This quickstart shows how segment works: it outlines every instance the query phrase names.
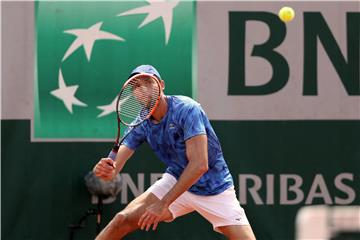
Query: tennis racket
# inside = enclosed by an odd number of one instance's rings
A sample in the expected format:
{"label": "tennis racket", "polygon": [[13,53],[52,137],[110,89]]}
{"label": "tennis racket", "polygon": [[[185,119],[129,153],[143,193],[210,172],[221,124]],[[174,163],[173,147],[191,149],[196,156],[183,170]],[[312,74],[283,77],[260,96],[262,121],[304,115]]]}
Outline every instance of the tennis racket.
{"label": "tennis racket", "polygon": [[[139,73],[129,78],[124,84],[118,96],[116,105],[117,123],[118,128],[116,140],[113,148],[108,157],[114,160],[121,144],[134,128],[138,126],[152,115],[159,105],[160,99],[161,88],[159,80],[153,75],[145,73]],[[121,138],[121,124],[122,124],[128,127],[127,133]]]}

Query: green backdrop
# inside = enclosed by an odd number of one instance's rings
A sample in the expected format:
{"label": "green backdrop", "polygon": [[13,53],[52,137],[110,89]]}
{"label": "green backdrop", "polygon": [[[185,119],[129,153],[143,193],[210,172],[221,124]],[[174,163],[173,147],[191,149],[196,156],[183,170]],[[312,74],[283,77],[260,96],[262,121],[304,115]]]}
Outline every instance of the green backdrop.
{"label": "green backdrop", "polygon": [[[278,196],[279,192],[279,174],[286,173],[299,174],[303,179],[302,191],[307,195],[316,174],[322,173],[332,200],[335,196],[346,198],[343,192],[334,187],[334,177],[340,173],[346,172],[355,174],[353,181],[343,182],[356,191],[356,199],[349,205],[360,205],[359,190],[360,148],[357,140],[360,130],[360,121],[249,121],[213,121],[212,123],[219,136],[228,163],[235,180],[238,194],[238,174],[256,174],[265,182],[265,175],[270,173],[275,175],[275,204],[256,205],[252,198],[248,198],[247,204],[243,205],[258,239],[294,239],[295,229],[295,217],[298,209],[305,205],[304,201],[294,205],[280,205]],[[86,210],[92,207],[89,194],[84,183],[84,177],[100,157],[104,156],[111,147],[112,142],[52,143],[30,143],[30,121],[6,121],[2,120],[2,127],[2,203],[2,239],[67,239],[69,233],[67,227],[70,223],[76,223]],[[157,232],[136,232],[126,239],[223,239],[221,235],[212,231],[211,226],[196,213],[179,218],[171,224],[163,223]],[[129,174],[137,185],[137,173],[144,173],[145,189],[150,183],[150,173],[160,173],[165,167],[156,158],[147,145],[143,145],[125,167],[124,172]],[[89,217],[86,227],[78,232],[75,239],[92,239],[95,235],[95,217]],[[124,206],[119,199],[115,202],[104,206],[104,222],[108,222],[113,215]],[[324,204],[324,198],[314,198],[313,204]],[[262,199],[266,198],[265,188],[258,191]],[[129,190],[129,201],[133,198]]]}

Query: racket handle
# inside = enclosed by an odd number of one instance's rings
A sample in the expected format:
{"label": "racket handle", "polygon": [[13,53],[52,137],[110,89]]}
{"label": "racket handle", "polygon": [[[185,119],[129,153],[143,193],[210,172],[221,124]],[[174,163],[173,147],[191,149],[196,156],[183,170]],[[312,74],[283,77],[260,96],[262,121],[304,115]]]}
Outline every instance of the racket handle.
{"label": "racket handle", "polygon": [[119,148],[116,144],[110,152],[108,156],[108,158],[109,158],[115,161],[116,157],[116,156]]}

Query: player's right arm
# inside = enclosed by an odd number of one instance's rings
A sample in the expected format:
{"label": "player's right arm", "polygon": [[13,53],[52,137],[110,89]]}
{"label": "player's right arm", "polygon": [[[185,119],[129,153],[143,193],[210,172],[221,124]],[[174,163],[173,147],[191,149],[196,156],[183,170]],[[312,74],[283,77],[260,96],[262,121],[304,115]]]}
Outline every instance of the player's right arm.
{"label": "player's right arm", "polygon": [[100,160],[95,166],[93,170],[96,176],[104,180],[112,180],[123,168],[128,159],[133,155],[134,152],[135,151],[122,144],[119,148],[115,161],[110,158],[101,158]]}

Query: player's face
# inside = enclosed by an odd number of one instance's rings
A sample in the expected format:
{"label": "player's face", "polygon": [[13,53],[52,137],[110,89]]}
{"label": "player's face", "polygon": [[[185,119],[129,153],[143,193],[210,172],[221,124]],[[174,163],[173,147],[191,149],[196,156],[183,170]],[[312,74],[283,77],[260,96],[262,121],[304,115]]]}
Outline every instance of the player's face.
{"label": "player's face", "polygon": [[157,93],[153,91],[157,91],[157,85],[155,81],[153,79],[149,78],[147,79],[143,79],[135,83],[133,87],[133,93],[137,100],[143,105],[147,107],[151,107],[152,101],[155,99],[152,99],[154,95],[158,94]]}

